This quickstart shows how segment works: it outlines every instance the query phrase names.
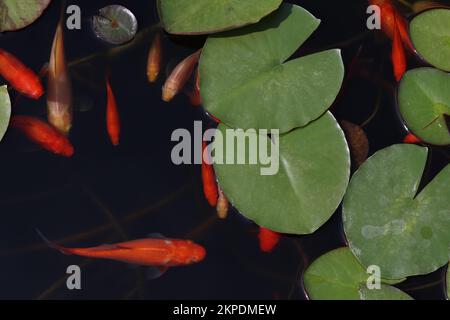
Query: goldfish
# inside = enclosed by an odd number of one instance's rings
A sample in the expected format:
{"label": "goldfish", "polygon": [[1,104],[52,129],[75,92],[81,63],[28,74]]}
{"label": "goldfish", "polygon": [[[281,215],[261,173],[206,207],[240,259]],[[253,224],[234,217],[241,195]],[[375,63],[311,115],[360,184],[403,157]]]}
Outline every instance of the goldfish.
{"label": "goldfish", "polygon": [[404,19],[394,6],[391,0],[369,0],[369,4],[379,6],[381,11],[381,27],[383,31],[390,39],[394,39],[396,25],[403,43],[404,47],[410,51],[410,52],[414,52],[414,48],[410,39],[408,29],[408,24],[405,18]]}
{"label": "goldfish", "polygon": [[70,79],[65,55],[63,33],[63,19],[61,19],[57,27],[54,37],[51,53],[48,71],[48,77],[47,88],[48,92],[47,97],[47,116],[49,123],[50,123],[64,134],[68,134],[72,125],[72,92]]}
{"label": "goldfish", "polygon": [[420,143],[423,141],[414,135],[410,133],[406,135],[403,141],[405,143],[415,144],[416,143]]}
{"label": "goldfish", "polygon": [[267,253],[272,252],[279,242],[281,235],[278,233],[263,227],[259,227],[259,233],[258,235],[260,248],[262,252],[266,252]]}
{"label": "goldfish", "polygon": [[0,74],[4,79],[10,83],[12,87],[20,93],[37,100],[44,94],[44,89],[38,75],[26,66],[17,58],[12,54],[0,48]]}
{"label": "goldfish", "polygon": [[149,82],[153,83],[157,80],[160,70],[162,53],[161,55],[161,35],[158,31],[155,36],[154,38],[149,52],[147,64],[147,75]]}
{"label": "goldfish", "polygon": [[[393,69],[396,80],[400,81],[406,71],[407,67],[406,57],[403,45],[398,28],[397,24],[395,22],[394,35],[391,57],[393,65]],[[393,19],[396,21],[396,18]]]}
{"label": "goldfish", "polygon": [[206,251],[204,247],[189,240],[150,238],[133,240],[114,244],[109,244],[85,248],[69,248],[50,241],[41,233],[37,231],[40,236],[50,247],[58,250],[62,253],[68,255],[75,255],[92,258],[113,260],[142,266],[161,267],[171,267],[188,265],[200,262],[206,257]]}
{"label": "goldfish", "polygon": [[203,140],[203,151],[202,164],[201,166],[202,170],[202,174],[203,188],[204,194],[208,202],[212,206],[216,206],[218,202],[218,189],[214,171],[211,161],[205,161],[205,157],[208,155],[205,155],[206,148],[206,144]]}
{"label": "goldfish", "polygon": [[120,125],[120,117],[118,111],[116,100],[109,81],[108,77],[106,78],[107,98],[106,123],[108,133],[111,141],[114,146],[117,146],[119,143],[121,126]]}
{"label": "goldfish", "polygon": [[184,59],[183,61],[178,64],[169,76],[164,85],[162,91],[162,99],[167,102],[171,101],[179,92],[185,85],[191,76],[198,61],[201,53],[201,49]]}
{"label": "goldfish", "polygon": [[226,218],[228,214],[229,206],[229,202],[227,198],[221,188],[218,188],[218,197],[217,204],[216,208],[218,217],[221,219],[226,219]]}
{"label": "goldfish", "polygon": [[74,153],[74,149],[68,138],[52,126],[37,118],[26,116],[17,115],[12,117],[10,124],[11,127],[20,131],[26,135],[29,139],[39,145],[46,150],[66,157],[71,157]]}

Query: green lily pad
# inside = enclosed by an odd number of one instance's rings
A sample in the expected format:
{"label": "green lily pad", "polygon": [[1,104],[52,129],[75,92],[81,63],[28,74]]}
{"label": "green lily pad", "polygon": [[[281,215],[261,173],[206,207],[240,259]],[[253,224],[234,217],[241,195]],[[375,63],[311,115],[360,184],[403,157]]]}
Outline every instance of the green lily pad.
{"label": "green lily pad", "polygon": [[202,101],[206,110],[233,128],[277,128],[283,133],[300,126],[304,126],[321,116],[331,105],[339,92],[343,80],[344,68],[339,50],[329,50],[285,62],[316,29],[320,22],[306,10],[296,5],[284,4],[275,13],[265,18],[258,24],[214,36],[209,37],[204,47],[200,62],[201,86]]}
{"label": "green lily pad", "polygon": [[3,137],[8,127],[11,113],[11,107],[9,95],[6,86],[2,86],[1,88],[0,86],[0,142]]}
{"label": "green lily pad", "polygon": [[[307,234],[315,231],[328,220],[340,203],[347,187],[349,178],[350,163],[349,150],[343,132],[330,112],[305,127],[299,128],[279,137],[279,161],[278,172],[273,175],[261,175],[261,168],[271,167],[260,161],[256,164],[250,164],[249,160],[244,164],[213,164],[220,186],[231,202],[241,213],[259,225],[278,232],[296,234]],[[224,137],[225,152],[233,152],[225,148],[232,138],[225,137],[225,130],[229,128],[222,124],[218,128]],[[261,139],[260,142],[271,143],[267,137],[247,130],[249,137]],[[256,155],[249,150],[249,143],[245,144],[246,155]],[[238,142],[233,147],[237,148]]]}
{"label": "green lily pad", "polygon": [[428,143],[438,145],[446,145],[450,144],[450,133],[444,115],[450,116],[450,75],[437,69],[431,68],[418,68],[407,72],[403,77],[400,84],[398,96],[398,100],[400,112],[409,130],[422,140]]}
{"label": "green lily pad", "polygon": [[41,16],[43,12],[48,6],[51,0],[2,0],[0,3],[0,32],[13,31],[24,28],[32,23]]}
{"label": "green lily pad", "polygon": [[101,39],[112,44],[117,44],[115,45],[123,44],[132,40],[135,36],[137,32],[138,26],[137,20],[133,13],[128,9],[120,5],[109,5],[99,10],[98,15],[93,16],[92,23],[94,33]]}
{"label": "green lily pad", "polygon": [[410,31],[411,39],[417,51],[427,62],[436,67],[446,71],[450,71],[450,9],[431,9],[433,10],[428,10],[416,16],[410,23]]}
{"label": "green lily pad", "polygon": [[173,34],[206,34],[233,29],[242,26],[258,22],[262,18],[277,9],[283,0],[233,0],[229,1],[219,0],[158,0],[157,2],[160,18],[166,31]]}
{"label": "green lily pad", "polygon": [[303,280],[305,289],[310,299],[317,300],[411,300],[412,298],[402,291],[389,285],[395,283],[391,282],[385,283],[383,279],[380,279],[380,289],[369,289],[367,286],[367,280],[373,275],[367,272],[354,256],[348,247],[345,247],[336,249],[325,254],[320,257],[311,264],[305,272]]}
{"label": "green lily pad", "polygon": [[406,144],[392,146],[379,151],[366,161],[353,176],[344,199],[343,208],[344,228],[350,248],[364,266],[375,265],[380,266],[383,278],[394,279],[429,273],[446,264],[449,258],[448,249],[450,242],[450,182],[450,165],[443,169],[421,192],[417,194],[418,189],[427,159],[427,148]]}

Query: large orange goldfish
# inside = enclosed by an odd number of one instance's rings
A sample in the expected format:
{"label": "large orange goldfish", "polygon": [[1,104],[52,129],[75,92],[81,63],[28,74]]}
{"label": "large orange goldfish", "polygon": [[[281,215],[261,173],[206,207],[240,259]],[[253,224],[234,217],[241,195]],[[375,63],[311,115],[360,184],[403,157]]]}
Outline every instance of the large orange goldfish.
{"label": "large orange goldfish", "polygon": [[68,248],[47,240],[38,230],[39,234],[49,246],[67,255],[75,255],[92,258],[113,260],[142,266],[163,267],[169,267],[189,265],[202,261],[206,255],[206,251],[203,246],[197,244],[189,240],[167,239],[152,238],[133,240],[114,244],[110,244],[87,248]]}
{"label": "large orange goldfish", "polygon": [[68,138],[59,131],[50,125],[40,119],[29,116],[24,116],[19,115],[11,117],[10,127],[17,129],[23,133],[32,141],[36,143],[45,149],[56,154],[68,157],[71,157],[74,153],[74,149]]}
{"label": "large orange goldfish", "polygon": [[43,95],[44,91],[43,87],[39,78],[32,70],[27,67],[18,59],[10,53],[0,48],[0,74],[3,78],[9,82],[14,89],[23,94],[34,99],[39,99]]}

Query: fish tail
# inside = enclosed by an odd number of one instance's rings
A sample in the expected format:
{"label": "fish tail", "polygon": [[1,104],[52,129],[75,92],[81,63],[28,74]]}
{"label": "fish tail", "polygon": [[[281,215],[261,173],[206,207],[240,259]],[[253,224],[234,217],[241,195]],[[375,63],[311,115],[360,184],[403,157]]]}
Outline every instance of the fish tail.
{"label": "fish tail", "polygon": [[69,249],[62,246],[56,243],[51,241],[45,236],[43,234],[39,229],[35,229],[40,238],[51,248],[57,250],[66,255],[70,255],[74,253]]}

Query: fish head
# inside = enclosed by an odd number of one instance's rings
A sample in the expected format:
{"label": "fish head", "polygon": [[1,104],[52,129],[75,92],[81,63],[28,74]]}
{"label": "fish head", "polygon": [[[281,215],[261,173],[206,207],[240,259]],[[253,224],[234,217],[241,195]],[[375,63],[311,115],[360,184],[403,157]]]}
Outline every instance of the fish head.
{"label": "fish head", "polygon": [[178,244],[174,261],[176,261],[176,264],[184,265],[197,263],[201,261],[205,258],[206,254],[206,250],[200,245],[196,244],[191,241],[183,241]]}

